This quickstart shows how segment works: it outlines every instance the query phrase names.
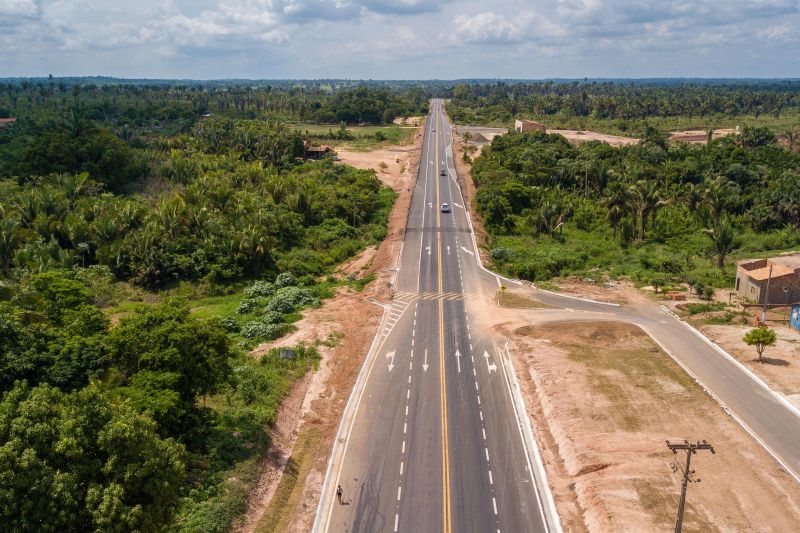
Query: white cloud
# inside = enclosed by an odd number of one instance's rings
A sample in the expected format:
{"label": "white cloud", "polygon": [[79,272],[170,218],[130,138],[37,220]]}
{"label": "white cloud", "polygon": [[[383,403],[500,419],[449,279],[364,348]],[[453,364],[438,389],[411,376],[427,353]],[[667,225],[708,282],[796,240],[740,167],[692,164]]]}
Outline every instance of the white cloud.
{"label": "white cloud", "polygon": [[195,77],[317,77],[401,77],[518,76],[527,77],[603,75],[759,75],[800,76],[800,27],[799,0],[458,0],[174,0],[0,0],[0,75],[37,74],[42,72]]}
{"label": "white cloud", "polygon": [[508,43],[518,41],[521,37],[521,29],[507,19],[503,15],[490,12],[485,12],[472,16],[460,15],[454,19],[456,33],[459,38],[467,43]]}

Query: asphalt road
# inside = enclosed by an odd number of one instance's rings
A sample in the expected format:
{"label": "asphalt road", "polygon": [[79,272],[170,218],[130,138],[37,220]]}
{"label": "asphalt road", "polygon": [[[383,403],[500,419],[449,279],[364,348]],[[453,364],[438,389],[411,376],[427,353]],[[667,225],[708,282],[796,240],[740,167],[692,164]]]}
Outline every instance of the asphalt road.
{"label": "asphalt road", "polygon": [[[316,524],[321,531],[407,532],[533,532],[558,530],[557,520],[549,513],[543,480],[537,478],[531,443],[526,444],[512,401],[510,378],[501,362],[503,341],[484,328],[470,312],[469,300],[494,292],[502,279],[481,267],[452,165],[452,129],[443,113],[441,101],[434,101],[426,123],[423,149],[397,278],[395,297],[376,342],[373,359],[368,361],[346,410],[330,466]],[[716,399],[800,482],[800,413],[729,357],[663,309],[652,306],[622,307],[585,301],[531,288],[531,292],[542,302],[569,310],[551,312],[553,321],[616,320],[638,324]],[[333,493],[338,483],[342,487],[344,504],[335,503]],[[690,439],[704,438],[713,444],[713,435],[686,435]],[[452,213],[441,213],[441,203],[449,203]]]}
{"label": "asphalt road", "polygon": [[[452,132],[439,101],[434,101],[427,121],[419,174],[413,197],[392,307],[388,314],[386,328],[354,415],[338,478],[346,504],[329,507],[328,531],[391,532],[435,532],[547,531],[541,502],[498,355],[498,338],[471,326],[465,303],[497,280],[479,268],[464,207],[456,184],[451,152]],[[450,204],[452,213],[441,213],[442,203]]]}

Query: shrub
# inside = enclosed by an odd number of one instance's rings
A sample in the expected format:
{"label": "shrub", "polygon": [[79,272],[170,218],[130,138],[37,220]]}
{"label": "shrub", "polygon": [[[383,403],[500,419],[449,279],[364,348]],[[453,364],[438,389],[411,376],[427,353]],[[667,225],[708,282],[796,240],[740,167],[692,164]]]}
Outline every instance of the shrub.
{"label": "shrub", "polygon": [[251,299],[261,297],[268,297],[273,295],[277,288],[273,283],[266,281],[258,281],[244,290],[246,298]]}
{"label": "shrub", "polygon": [[319,300],[308,289],[296,287],[283,287],[277,291],[266,307],[266,311],[273,311],[282,314],[290,313],[300,307],[311,306],[315,306],[319,304]]}
{"label": "shrub", "polygon": [[239,332],[240,327],[236,319],[232,317],[227,317],[223,319],[222,318],[221,323],[224,329],[229,332],[234,333]]}
{"label": "shrub", "polygon": [[241,335],[246,338],[254,340],[273,340],[282,336],[287,330],[287,325],[282,323],[280,324],[265,323],[258,320],[254,320],[244,325],[241,329]]}
{"label": "shrub", "polygon": [[264,303],[264,299],[258,298],[247,298],[242,301],[237,308],[237,313],[243,315],[251,313]]}
{"label": "shrub", "polygon": [[297,285],[297,281],[291,272],[281,272],[276,278],[275,282],[275,286],[278,288],[288,287]]}

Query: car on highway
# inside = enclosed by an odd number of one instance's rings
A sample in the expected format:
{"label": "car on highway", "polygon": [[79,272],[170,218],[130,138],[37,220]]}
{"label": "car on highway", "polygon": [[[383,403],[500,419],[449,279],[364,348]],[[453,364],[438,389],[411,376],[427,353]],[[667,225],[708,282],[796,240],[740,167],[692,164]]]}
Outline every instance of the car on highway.
{"label": "car on highway", "polygon": [[441,206],[441,212],[444,213],[450,213],[451,211],[449,204],[445,203],[444,202]]}
{"label": "car on highway", "polygon": [[446,176],[447,174],[447,173],[446,169],[442,168],[440,172],[440,176]]}

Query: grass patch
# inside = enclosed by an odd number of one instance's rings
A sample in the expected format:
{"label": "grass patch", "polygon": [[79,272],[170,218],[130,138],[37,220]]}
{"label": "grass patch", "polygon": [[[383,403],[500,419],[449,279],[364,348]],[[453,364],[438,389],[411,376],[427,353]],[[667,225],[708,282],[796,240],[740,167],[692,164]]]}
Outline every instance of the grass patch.
{"label": "grass patch", "polygon": [[353,149],[367,151],[385,145],[408,145],[413,143],[417,128],[413,126],[388,125],[382,126],[350,126],[342,133],[339,125],[303,124],[297,124],[292,127],[310,140],[335,146],[346,145]]}
{"label": "grass patch", "polygon": [[285,466],[281,480],[264,514],[254,530],[258,533],[277,533],[285,531],[302,495],[304,483],[311,466],[314,452],[317,448],[319,441],[319,435],[317,430],[312,429],[298,437],[291,456]]}
{"label": "grass patch", "polygon": [[642,393],[648,393],[654,396],[676,393],[665,391],[664,381],[679,385],[679,391],[701,395],[689,376],[653,343],[645,333],[633,326],[611,323],[606,324],[587,324],[576,333],[578,341],[561,344],[569,351],[569,358],[582,364],[592,371],[587,374],[593,390],[609,399],[610,405],[606,413],[620,429],[630,432],[642,431],[648,423],[651,413],[638,409],[637,397]]}
{"label": "grass patch", "polygon": [[[653,519],[654,525],[660,529],[667,530],[675,524],[680,491],[680,485],[674,486],[642,479],[634,479],[632,482],[640,503],[644,509]],[[687,500],[684,517],[683,530],[688,532],[693,531],[711,531],[715,530],[714,524],[704,520],[703,515],[697,512],[695,508]],[[682,460],[682,456],[678,455],[675,460]]]}
{"label": "grass patch", "polygon": [[516,293],[501,290],[496,293],[497,302],[500,307],[523,309],[547,308],[551,307],[536,300]]}
{"label": "grass patch", "polygon": [[710,303],[689,303],[677,306],[681,309],[686,311],[691,315],[702,313],[721,311],[725,309],[726,305],[724,303],[716,302]]}

